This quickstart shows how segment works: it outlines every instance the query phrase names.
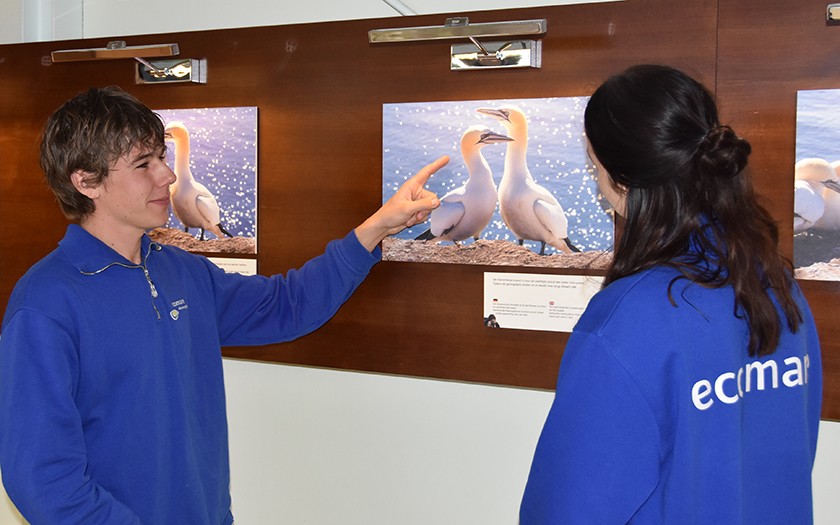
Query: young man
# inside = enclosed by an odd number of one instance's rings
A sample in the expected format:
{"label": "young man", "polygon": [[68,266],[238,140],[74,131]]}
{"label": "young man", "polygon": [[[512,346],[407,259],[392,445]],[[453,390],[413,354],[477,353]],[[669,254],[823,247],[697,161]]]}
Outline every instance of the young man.
{"label": "young man", "polygon": [[296,270],[270,277],[227,274],[204,258],[152,242],[145,231],[167,223],[170,186],[176,178],[164,160],[164,129],[160,118],[133,97],[117,88],[91,89],[64,104],[46,122],[40,160],[49,184],[71,224],[57,249],[31,268],[15,287],[4,316],[0,341],[0,465],[7,494],[31,524],[230,524],[229,466],[221,346],[265,344],[291,340],[318,328],[334,314],[381,257],[377,244],[386,236],[424,220],[440,201],[422,186],[448,160],[444,157],[423,168],[374,214],[343,239],[330,242],[325,253]]}

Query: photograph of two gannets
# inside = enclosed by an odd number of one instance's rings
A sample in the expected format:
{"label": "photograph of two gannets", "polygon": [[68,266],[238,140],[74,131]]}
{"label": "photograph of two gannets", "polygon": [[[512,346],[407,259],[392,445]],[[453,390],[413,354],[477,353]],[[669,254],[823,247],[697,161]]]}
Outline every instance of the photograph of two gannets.
{"label": "photograph of two gannets", "polygon": [[450,164],[430,179],[426,187],[439,195],[442,204],[426,221],[383,241],[383,260],[400,261],[602,269],[610,262],[614,238],[614,221],[610,205],[598,189],[596,169],[587,155],[583,119],[587,96],[537,99],[485,100],[387,104],[383,105],[383,202],[387,200],[412,172],[412,167],[445,153],[451,156]]}

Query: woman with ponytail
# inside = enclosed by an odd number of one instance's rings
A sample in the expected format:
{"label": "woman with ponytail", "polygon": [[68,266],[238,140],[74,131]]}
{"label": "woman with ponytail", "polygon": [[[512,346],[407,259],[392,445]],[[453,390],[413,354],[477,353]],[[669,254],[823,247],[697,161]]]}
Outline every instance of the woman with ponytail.
{"label": "woman with ponytail", "polygon": [[701,84],[678,70],[666,66],[640,65],[608,79],[590,98],[584,115],[589,154],[598,171],[598,185],[624,223],[602,290],[592,299],[570,337],[563,356],[555,396],[536,449],[520,511],[521,524],[677,524],[799,524],[812,522],[811,471],[816,450],[822,386],[820,351],[813,318],[786,259],[778,251],[778,230],[770,214],[760,205],[745,170],[751,146],[719,120],[714,99]]}

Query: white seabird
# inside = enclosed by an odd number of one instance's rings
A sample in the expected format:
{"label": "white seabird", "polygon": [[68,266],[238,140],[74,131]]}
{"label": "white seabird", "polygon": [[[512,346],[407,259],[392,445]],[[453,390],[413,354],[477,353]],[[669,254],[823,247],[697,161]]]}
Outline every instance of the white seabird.
{"label": "white seabird", "polygon": [[794,199],[794,232],[798,233],[812,228],[820,230],[840,230],[840,178],[837,173],[840,168],[840,162],[830,163],[822,158],[807,158],[797,162],[795,166]]}
{"label": "white seabird", "polygon": [[809,229],[822,217],[825,207],[822,195],[813,184],[805,180],[795,180],[794,185],[794,207],[793,230],[795,234]]}
{"label": "white seabird", "polygon": [[823,197],[825,205],[825,209],[822,217],[815,226],[820,229],[840,230],[840,161],[834,161],[831,165],[835,172],[834,177],[830,180],[823,182]]}
{"label": "white seabird", "polygon": [[166,125],[165,130],[167,139],[175,143],[175,162],[174,171],[176,178],[170,189],[171,201],[173,212],[183,225],[186,232],[190,228],[200,228],[200,240],[204,240],[204,230],[210,231],[220,238],[224,235],[233,236],[221,226],[219,206],[214,196],[205,186],[194,179],[190,167],[190,135],[185,125],[179,121],[174,121]]}
{"label": "white seabird", "polygon": [[525,115],[521,109],[513,106],[506,106],[498,108],[478,108],[478,112],[492,117],[502,122],[513,141],[508,143],[505,159],[504,171],[498,191],[500,213],[505,223],[517,238],[520,245],[527,239],[541,242],[540,254],[543,255],[547,243],[567,253],[580,251],[568,240],[568,220],[562,207],[550,191],[535,182],[527,166],[528,126]]}
{"label": "white seabird", "polygon": [[416,238],[418,240],[452,241],[456,243],[469,237],[477,240],[490,221],[495,211],[497,200],[497,191],[490,167],[481,152],[482,148],[489,144],[512,141],[509,137],[496,133],[481,126],[471,126],[462,135],[460,143],[461,153],[468,171],[468,179],[464,185],[450,191],[440,198],[440,206],[432,211],[430,218],[430,228]]}

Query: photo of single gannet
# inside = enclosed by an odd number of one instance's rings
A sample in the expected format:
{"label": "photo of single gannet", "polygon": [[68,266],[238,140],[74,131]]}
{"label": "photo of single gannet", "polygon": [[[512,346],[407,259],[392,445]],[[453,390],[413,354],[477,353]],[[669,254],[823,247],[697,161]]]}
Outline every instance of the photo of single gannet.
{"label": "photo of single gannet", "polygon": [[257,107],[221,107],[223,108],[156,109],[167,129],[167,162],[176,174],[176,181],[170,188],[172,207],[167,228],[159,228],[150,233],[155,240],[196,252],[255,254],[256,249],[257,193]]}
{"label": "photo of single gannet", "polygon": [[172,211],[184,226],[185,233],[191,228],[198,228],[200,232],[200,240],[204,240],[205,231],[210,231],[220,238],[224,236],[233,237],[222,225],[219,205],[214,195],[202,184],[195,179],[190,168],[190,162],[191,152],[189,131],[182,121],[174,121],[167,124],[165,128],[167,139],[175,144],[175,158],[173,170],[176,176],[176,180],[170,187],[170,191]]}
{"label": "photo of single gannet", "polygon": [[477,112],[491,117],[502,123],[513,141],[508,144],[505,159],[504,170],[498,193],[500,213],[505,223],[515,235],[521,246],[526,239],[540,242],[540,255],[544,255],[546,243],[565,252],[576,252],[581,251],[570,242],[568,234],[568,220],[565,212],[553,194],[535,182],[527,166],[528,128],[527,117],[520,108],[513,106],[503,106],[498,108],[477,108]]}
{"label": "photo of single gannet", "polygon": [[[408,229],[383,241],[383,258],[387,260],[417,262],[594,269],[603,268],[610,261],[614,240],[614,222],[595,181],[596,171],[587,156],[582,114],[588,98],[582,96],[529,99],[501,99],[383,104],[382,149],[382,199],[387,200],[412,173],[415,164],[429,161],[441,154],[448,154],[453,160],[446,168],[431,177],[425,187],[442,197],[464,185],[469,178],[469,170],[458,162],[463,131],[476,125],[502,133],[514,140],[481,149],[496,188],[503,194],[508,194],[504,188],[517,177],[504,180],[506,157],[515,150],[516,137],[499,121],[477,111],[482,108],[518,107],[528,117],[525,145],[530,183],[509,185],[514,188],[520,185],[544,196],[530,202],[532,225],[541,218],[543,227],[537,234],[528,231],[499,204],[477,239],[467,236],[456,247],[450,239],[434,243],[415,239],[431,227],[430,221]],[[504,219],[500,208],[504,209],[511,226]],[[579,252],[575,252],[564,240],[564,236]]]}
{"label": "photo of single gannet", "polygon": [[446,241],[458,242],[468,238],[477,240],[484,229],[489,223],[495,211],[497,202],[497,190],[490,167],[481,152],[482,148],[488,145],[512,141],[510,137],[497,133],[478,124],[468,128],[462,135],[460,145],[463,161],[467,168],[468,178],[465,184],[440,197],[440,207],[432,211],[429,221],[430,225],[428,229],[416,237],[417,240]]}
{"label": "photo of single gannet", "polygon": [[796,277],[801,279],[824,280],[840,280],[840,174],[840,89],[799,91],[797,98],[796,158],[793,170],[793,260]]}

